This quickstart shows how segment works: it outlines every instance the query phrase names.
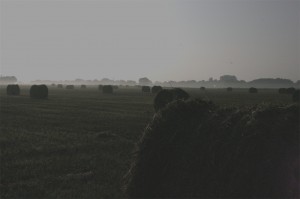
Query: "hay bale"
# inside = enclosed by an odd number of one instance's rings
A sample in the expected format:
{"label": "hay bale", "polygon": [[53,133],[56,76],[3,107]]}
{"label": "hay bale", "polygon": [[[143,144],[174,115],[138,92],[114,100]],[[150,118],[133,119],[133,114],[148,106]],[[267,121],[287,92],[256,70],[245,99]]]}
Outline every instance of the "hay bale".
{"label": "hay bale", "polygon": [[286,89],[286,93],[289,94],[293,95],[296,90],[294,87],[291,87]]}
{"label": "hay bale", "polygon": [[48,98],[48,87],[45,85],[32,85],[30,89],[30,97],[34,99],[44,99]]}
{"label": "hay bale", "polygon": [[88,87],[85,85],[81,85],[80,88],[82,89],[86,89]]}
{"label": "hay bale", "polygon": [[141,92],[145,92],[149,93],[151,89],[150,90],[150,86],[142,86],[141,90],[143,91]]}
{"label": "hay bale", "polygon": [[292,99],[293,97],[293,102],[300,102],[300,90],[296,90],[294,93]]}
{"label": "hay bale", "polygon": [[228,91],[226,92],[232,92],[233,90],[233,88],[232,87],[228,87],[226,90]]}
{"label": "hay bale", "polygon": [[208,102],[198,100],[196,101],[175,101],[166,108],[158,112],[145,130],[141,139],[138,143],[136,153],[130,169],[126,176],[126,193],[128,197],[147,198],[192,198],[264,198],[277,197],[282,198],[299,197],[299,139],[299,117],[300,113],[299,106],[295,105],[282,107],[263,105],[254,107],[221,109]]}
{"label": "hay bale", "polygon": [[154,86],[151,88],[151,92],[154,94],[155,94],[161,91],[162,89],[162,87],[160,86]]}
{"label": "hay bale", "polygon": [[188,93],[187,93],[183,90],[179,88],[177,88],[168,90],[164,89],[162,90],[155,96],[153,105],[156,112],[161,109],[163,108],[169,103],[176,100],[187,100],[189,97]]}
{"label": "hay bale", "polygon": [[108,94],[112,94],[113,92],[113,86],[109,85],[104,85],[102,88],[102,92]]}
{"label": "hay bale", "polygon": [[250,87],[248,91],[250,92],[248,93],[258,93],[258,89],[253,87]]}
{"label": "hay bale", "polygon": [[279,88],[278,91],[279,94],[286,94],[287,93],[287,89],[285,88]]}
{"label": "hay bale", "polygon": [[63,88],[63,85],[61,84],[57,84],[57,88]]}
{"label": "hay bale", "polygon": [[7,95],[19,96],[20,94],[20,89],[19,85],[15,84],[10,84],[8,85],[7,86],[6,91]]}
{"label": "hay bale", "polygon": [[68,85],[67,84],[66,89],[70,89],[70,90],[75,88],[74,85]]}
{"label": "hay bale", "polygon": [[200,87],[201,92],[202,91],[205,91],[207,89],[204,87]]}
{"label": "hay bale", "polygon": [[98,88],[99,91],[103,91],[103,85],[99,85]]}

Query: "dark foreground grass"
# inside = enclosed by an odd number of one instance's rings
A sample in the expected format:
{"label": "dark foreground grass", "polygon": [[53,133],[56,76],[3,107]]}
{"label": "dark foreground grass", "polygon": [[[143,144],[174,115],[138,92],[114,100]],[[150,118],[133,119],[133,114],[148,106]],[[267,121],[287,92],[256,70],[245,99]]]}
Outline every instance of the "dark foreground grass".
{"label": "dark foreground grass", "polygon": [[[103,94],[97,90],[97,87],[89,87],[85,89],[76,88],[72,90],[60,89],[53,87],[49,87],[49,96],[47,100],[29,99],[29,86],[21,86],[21,96],[7,96],[3,86],[0,90],[1,94],[0,103],[0,144],[1,148],[0,183],[1,198],[100,198],[123,197],[121,189],[123,177],[130,165],[134,144],[138,139],[146,125],[152,117],[154,111],[152,104],[154,95],[147,93],[142,93],[139,88],[120,88],[112,94]],[[191,96],[210,99],[221,105],[240,105],[257,103],[261,102],[292,103],[291,95],[279,95],[276,90],[267,90],[261,91],[257,94],[249,94],[246,89],[237,90],[230,93],[220,89],[209,89],[204,92],[197,89],[187,89]]]}

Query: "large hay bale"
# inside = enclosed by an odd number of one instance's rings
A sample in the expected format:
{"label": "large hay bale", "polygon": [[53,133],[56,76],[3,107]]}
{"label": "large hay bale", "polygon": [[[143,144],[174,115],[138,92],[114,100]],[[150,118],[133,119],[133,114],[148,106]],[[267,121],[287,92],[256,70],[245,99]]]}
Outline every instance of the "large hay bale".
{"label": "large hay bale", "polygon": [[169,103],[175,100],[187,100],[189,97],[188,93],[187,93],[183,90],[179,88],[175,88],[175,89],[166,90],[166,89],[161,90],[155,97],[154,100],[154,107],[155,111],[157,111],[163,108]]}
{"label": "large hay bale", "polygon": [[48,87],[45,85],[32,85],[30,89],[30,97],[34,99],[44,99],[48,98]]}
{"label": "large hay bale", "polygon": [[154,86],[151,88],[151,92],[154,94],[155,94],[161,91],[162,89],[162,87],[160,86]]}
{"label": "large hay bale", "polygon": [[61,84],[57,84],[57,88],[63,88],[63,85]]}
{"label": "large hay bale", "polygon": [[151,89],[150,90],[150,86],[142,86],[142,92],[146,92],[149,93]]}
{"label": "large hay bale", "polygon": [[208,102],[200,101],[175,101],[166,108],[158,112],[145,130],[143,135],[138,144],[135,158],[129,171],[126,176],[126,192],[129,197],[146,198],[192,198],[264,198],[277,197],[282,198],[299,197],[299,118],[299,106],[293,105],[284,107],[264,105],[239,109],[235,108],[221,109]]}
{"label": "large hay bale", "polygon": [[8,84],[6,89],[7,95],[12,95],[16,96],[20,95],[20,89],[19,85],[15,84]]}
{"label": "large hay bale", "polygon": [[296,90],[293,95],[292,97],[294,102],[300,102],[300,90]]}
{"label": "large hay bale", "polygon": [[74,89],[75,88],[74,85],[68,85],[67,84],[66,89]]}
{"label": "large hay bale", "polygon": [[250,92],[248,93],[258,93],[258,89],[253,87],[250,87],[248,91]]}
{"label": "large hay bale", "polygon": [[102,88],[102,92],[108,94],[114,93],[113,92],[113,87],[110,85],[104,85]]}

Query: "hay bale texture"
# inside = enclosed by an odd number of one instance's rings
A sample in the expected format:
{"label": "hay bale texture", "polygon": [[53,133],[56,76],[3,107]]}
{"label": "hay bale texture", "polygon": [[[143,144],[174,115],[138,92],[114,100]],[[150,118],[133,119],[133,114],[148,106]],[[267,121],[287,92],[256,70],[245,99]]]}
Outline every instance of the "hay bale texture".
{"label": "hay bale texture", "polygon": [[160,86],[154,86],[151,88],[151,92],[154,94],[155,94],[161,91],[162,89],[162,87]]}
{"label": "hay bale texture", "polygon": [[146,92],[149,93],[151,89],[150,90],[150,86],[142,86],[142,92]]}
{"label": "hay bale texture", "polygon": [[15,84],[8,84],[6,89],[7,95],[12,95],[16,96],[20,95],[20,89],[19,85]]}
{"label": "hay bale texture", "polygon": [[30,89],[30,97],[34,99],[44,99],[48,98],[48,87],[45,85],[32,85]]}
{"label": "hay bale texture", "polygon": [[268,198],[273,197],[286,198],[299,196],[299,112],[299,105],[292,105],[283,107],[266,105],[242,108],[231,108],[221,109],[211,103],[199,100],[179,101],[172,102],[168,107],[158,112],[145,130],[141,139],[138,143],[136,154],[130,169],[126,176],[126,193],[128,197],[135,198],[188,198]]}
{"label": "hay bale texture", "polygon": [[113,86],[109,85],[104,85],[102,88],[102,92],[106,94],[112,94],[113,92]]}
{"label": "hay bale texture", "polygon": [[175,88],[173,89],[164,89],[159,92],[155,97],[154,100],[154,108],[156,112],[165,107],[169,103],[176,100],[186,100],[190,97],[188,93],[183,90],[179,88]]}
{"label": "hay bale texture", "polygon": [[248,91],[250,92],[248,93],[258,93],[258,89],[253,87],[252,87],[251,88],[250,87]]}

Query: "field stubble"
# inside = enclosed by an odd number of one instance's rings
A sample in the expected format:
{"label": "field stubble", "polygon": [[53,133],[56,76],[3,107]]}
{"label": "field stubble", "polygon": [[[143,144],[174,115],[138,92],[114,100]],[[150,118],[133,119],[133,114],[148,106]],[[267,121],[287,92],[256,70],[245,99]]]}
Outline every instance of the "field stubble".
{"label": "field stubble", "polygon": [[[43,197],[56,198],[92,198],[123,197],[121,189],[123,177],[129,167],[135,143],[139,138],[143,130],[151,118],[154,112],[152,103],[154,95],[147,93],[142,93],[139,88],[119,88],[112,94],[103,94],[94,87],[70,90],[49,87],[49,96],[47,100],[29,99],[29,86],[21,86],[21,96],[6,96],[4,87],[0,88],[0,138],[1,154],[0,180],[1,198],[39,198]],[[204,92],[197,89],[185,89],[193,97],[199,97],[213,101],[217,104],[224,106],[241,106],[264,102],[269,103],[292,103],[291,96],[278,94],[277,90],[265,89],[256,94],[249,94],[246,89],[234,89],[231,93],[223,89],[208,89]]]}

